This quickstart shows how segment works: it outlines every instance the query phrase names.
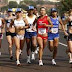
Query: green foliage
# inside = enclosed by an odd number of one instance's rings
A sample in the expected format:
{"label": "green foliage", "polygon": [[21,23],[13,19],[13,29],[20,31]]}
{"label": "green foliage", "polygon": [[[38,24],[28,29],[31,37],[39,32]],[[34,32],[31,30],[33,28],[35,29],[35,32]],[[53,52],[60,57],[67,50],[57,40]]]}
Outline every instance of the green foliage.
{"label": "green foliage", "polygon": [[[18,7],[23,9],[26,10],[27,10],[27,9],[29,5],[33,5],[33,6],[37,7],[37,5],[39,5],[50,4],[54,4],[50,2],[46,2],[42,0],[43,1],[40,0],[36,1],[28,0],[24,0],[20,2],[20,5],[19,3],[18,5],[16,1],[10,1],[8,5],[8,6],[2,8],[2,10],[6,10],[5,9],[10,8],[18,8]],[[9,0],[5,0],[7,1]],[[39,11],[39,8],[38,9]],[[4,9],[3,9],[3,8],[4,8]]]}
{"label": "green foliage", "polygon": [[8,6],[5,6],[1,8],[1,12],[2,11],[8,10]]}
{"label": "green foliage", "polygon": [[62,13],[68,11],[70,9],[72,9],[72,0],[62,0],[58,6],[56,7],[58,8],[60,13]]}
{"label": "green foliage", "polygon": [[11,8],[17,8],[18,6],[17,2],[15,1],[10,1],[8,7]]}

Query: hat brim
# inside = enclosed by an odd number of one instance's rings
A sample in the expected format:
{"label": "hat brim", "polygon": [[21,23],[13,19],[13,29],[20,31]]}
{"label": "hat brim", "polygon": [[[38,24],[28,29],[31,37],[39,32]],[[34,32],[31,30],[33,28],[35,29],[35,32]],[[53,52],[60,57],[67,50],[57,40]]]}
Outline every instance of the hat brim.
{"label": "hat brim", "polygon": [[35,10],[33,9],[28,9],[31,10]]}
{"label": "hat brim", "polygon": [[54,11],[50,11],[53,12],[57,12],[55,9]]}
{"label": "hat brim", "polygon": [[16,11],[16,13],[19,12],[23,12],[21,11]]}
{"label": "hat brim", "polygon": [[12,11],[7,11],[10,12],[14,12]]}

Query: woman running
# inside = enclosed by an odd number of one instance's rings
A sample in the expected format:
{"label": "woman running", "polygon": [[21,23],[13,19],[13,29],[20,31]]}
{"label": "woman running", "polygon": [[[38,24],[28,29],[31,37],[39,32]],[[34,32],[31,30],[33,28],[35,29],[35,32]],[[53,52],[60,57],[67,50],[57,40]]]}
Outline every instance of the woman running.
{"label": "woman running", "polygon": [[[2,18],[0,18],[0,48],[1,50],[1,45],[3,37],[3,33],[5,33],[5,24],[6,24],[4,19]],[[0,50],[0,54],[1,56],[1,52]]]}
{"label": "woman running", "polygon": [[33,6],[29,6],[28,14],[26,18],[28,21],[28,25],[29,23],[30,28],[26,29],[25,38],[26,38],[27,48],[27,63],[31,63],[30,58],[30,51],[29,51],[31,47],[32,56],[32,60],[35,60],[35,54],[36,44],[37,46],[36,41],[36,34],[37,36],[36,30],[34,31],[32,30],[34,19],[35,21],[36,17],[33,13],[34,7]]}
{"label": "woman running", "polygon": [[69,16],[67,20],[66,19],[64,23],[67,24],[68,22],[67,28],[68,26],[67,32],[67,36],[66,34],[67,38],[67,42],[68,48],[67,52],[69,56],[69,63],[72,64],[72,10],[69,11]]}
{"label": "woman running", "polygon": [[9,51],[11,61],[13,59],[13,55],[12,48],[14,42],[14,38],[13,38],[16,34],[15,35],[15,30],[14,25],[11,29],[10,25],[11,21],[15,18],[12,14],[12,9],[8,9],[8,17],[5,18],[6,22],[6,36],[7,38]]}
{"label": "woman running", "polygon": [[[48,29],[48,27],[52,27],[53,26],[51,21],[49,17],[47,16],[46,15],[46,11],[45,7],[41,7],[40,10],[40,17],[39,18],[35,20],[34,24],[34,26],[37,21],[37,40],[39,47],[39,65],[42,66],[43,64],[42,59],[43,51],[46,45],[47,45],[48,33],[47,35]],[[50,22],[50,26],[49,24]]]}
{"label": "woman running", "polygon": [[16,19],[15,20],[11,22],[11,27],[14,26],[15,27],[15,31],[16,35],[14,38],[15,43],[16,47],[16,60],[17,66],[20,66],[21,65],[19,60],[20,52],[20,47],[21,49],[24,45],[24,41],[25,29],[29,27],[28,25],[27,27],[28,23],[27,21],[24,17],[24,20],[22,16],[22,12],[21,8],[17,8],[16,13]]}
{"label": "woman running", "polygon": [[67,33],[65,32],[63,24],[61,19],[60,18],[59,16],[58,18],[58,14],[56,8],[52,8],[51,10],[51,14],[50,18],[53,24],[53,27],[49,29],[48,36],[48,38],[49,50],[54,53],[53,54],[52,64],[55,65],[56,65],[55,59],[57,54],[57,50],[59,41],[59,33],[58,28],[59,30],[59,25],[60,23],[65,34]]}

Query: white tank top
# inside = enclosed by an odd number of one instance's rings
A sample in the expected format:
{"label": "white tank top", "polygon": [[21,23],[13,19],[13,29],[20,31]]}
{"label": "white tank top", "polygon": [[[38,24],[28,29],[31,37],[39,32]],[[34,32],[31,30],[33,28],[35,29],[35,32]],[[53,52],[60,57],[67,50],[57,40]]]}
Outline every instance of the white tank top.
{"label": "white tank top", "polygon": [[28,19],[28,23],[30,26],[31,27],[25,30],[28,32],[36,32],[32,30],[33,24],[34,20],[35,22],[36,16],[34,14],[33,18],[31,18],[27,16],[26,17],[27,21]]}
{"label": "white tank top", "polygon": [[14,26],[16,27],[21,26],[25,26],[25,24],[24,20],[19,20],[21,21],[15,20],[14,21]]}
{"label": "white tank top", "polygon": [[2,25],[2,20],[0,18],[0,29]]}

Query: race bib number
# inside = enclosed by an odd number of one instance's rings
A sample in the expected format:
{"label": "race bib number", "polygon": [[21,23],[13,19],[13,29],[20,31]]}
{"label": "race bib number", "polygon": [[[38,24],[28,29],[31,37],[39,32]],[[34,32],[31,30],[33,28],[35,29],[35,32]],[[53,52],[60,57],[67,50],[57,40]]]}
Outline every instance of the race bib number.
{"label": "race bib number", "polygon": [[52,33],[58,33],[58,28],[51,28]]}
{"label": "race bib number", "polygon": [[39,34],[43,34],[46,33],[46,28],[39,28],[38,31]]}

